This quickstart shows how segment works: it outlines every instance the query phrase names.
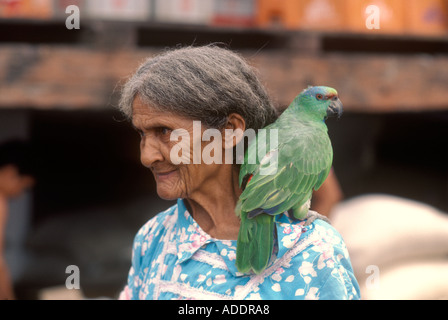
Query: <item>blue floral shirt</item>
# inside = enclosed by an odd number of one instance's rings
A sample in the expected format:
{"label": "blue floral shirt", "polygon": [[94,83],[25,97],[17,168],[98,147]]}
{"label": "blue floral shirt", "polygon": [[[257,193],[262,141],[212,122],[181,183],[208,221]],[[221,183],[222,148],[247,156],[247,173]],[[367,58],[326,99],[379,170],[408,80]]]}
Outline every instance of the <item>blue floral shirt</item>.
{"label": "blue floral shirt", "polygon": [[359,287],[354,275],[346,246],[338,232],[326,222],[318,219],[305,228],[303,220],[299,221],[289,219],[286,213],[275,217],[278,239],[273,257],[266,270],[259,275],[238,273],[235,265],[236,253],[236,240],[216,240],[202,230],[187,210],[181,198],[175,205],[151,219],[137,233],[133,247],[132,261],[127,284],[120,295],[120,299],[235,299],[239,300],[248,299],[360,299]]}

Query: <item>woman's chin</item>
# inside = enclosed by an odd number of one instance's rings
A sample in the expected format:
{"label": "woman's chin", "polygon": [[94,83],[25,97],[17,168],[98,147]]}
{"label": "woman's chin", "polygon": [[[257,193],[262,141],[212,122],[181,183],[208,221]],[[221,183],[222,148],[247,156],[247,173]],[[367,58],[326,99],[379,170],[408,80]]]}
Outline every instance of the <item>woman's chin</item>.
{"label": "woman's chin", "polygon": [[161,192],[157,192],[159,197],[164,200],[170,201],[172,200],[176,200],[180,197],[176,196],[175,196],[171,194]]}
{"label": "woman's chin", "polygon": [[177,188],[171,187],[166,185],[162,185],[158,184],[157,187],[157,193],[160,198],[164,200],[175,200],[182,197],[181,192],[178,191]]}
{"label": "woman's chin", "polygon": [[157,193],[159,197],[165,200],[174,200],[178,199],[181,195],[179,188],[179,182],[178,171],[176,170],[166,174],[156,174],[155,176],[157,187]]}

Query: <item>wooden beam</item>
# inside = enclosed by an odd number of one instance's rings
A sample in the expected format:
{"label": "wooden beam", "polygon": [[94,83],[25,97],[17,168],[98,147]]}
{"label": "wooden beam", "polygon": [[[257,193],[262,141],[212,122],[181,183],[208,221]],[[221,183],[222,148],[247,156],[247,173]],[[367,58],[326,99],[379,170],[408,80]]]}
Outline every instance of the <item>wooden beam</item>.
{"label": "wooden beam", "polygon": [[[346,111],[377,112],[440,110],[448,110],[447,94],[448,78],[448,55],[381,55],[322,53],[301,53],[290,47],[288,50],[249,50],[240,52],[259,70],[260,75],[278,106],[285,106],[304,88],[309,85],[329,85],[338,89]],[[116,103],[120,85],[138,66],[145,58],[158,54],[162,49],[94,49],[78,46],[73,47],[37,45],[1,45],[0,50],[0,108],[75,109],[98,108],[107,108]]]}
{"label": "wooden beam", "polygon": [[391,55],[331,54],[312,56],[302,56],[290,53],[273,52],[257,55],[254,59],[254,64],[263,76],[272,96],[276,98],[281,105],[289,104],[298,92],[308,85],[326,85],[334,87],[338,90],[346,110],[365,112],[382,112],[401,111],[448,110],[447,90],[448,86],[448,55],[442,56],[419,55],[405,56]]}

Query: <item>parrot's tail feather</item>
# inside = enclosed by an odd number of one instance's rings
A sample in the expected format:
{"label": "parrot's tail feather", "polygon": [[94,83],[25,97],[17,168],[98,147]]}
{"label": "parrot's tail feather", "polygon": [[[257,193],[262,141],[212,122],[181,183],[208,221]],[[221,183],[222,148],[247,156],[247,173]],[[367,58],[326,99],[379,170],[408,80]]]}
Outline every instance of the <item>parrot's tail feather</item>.
{"label": "parrot's tail feather", "polygon": [[241,213],[241,211],[242,201],[240,200],[238,200],[235,207],[235,213],[237,217],[240,217]]}
{"label": "parrot's tail feather", "polygon": [[250,250],[251,249],[250,242],[252,231],[254,227],[254,223],[246,218],[246,213],[240,213],[241,219],[241,223],[237,243],[237,247],[236,266],[239,272],[246,273],[250,272],[251,268],[250,257],[251,257]]}
{"label": "parrot's tail feather", "polygon": [[274,218],[268,215],[262,214],[251,219],[247,219],[247,213],[243,212],[241,214],[241,224],[237,244],[236,265],[239,272],[247,273],[252,269],[257,274],[261,273],[267,266],[272,254],[274,238]]}

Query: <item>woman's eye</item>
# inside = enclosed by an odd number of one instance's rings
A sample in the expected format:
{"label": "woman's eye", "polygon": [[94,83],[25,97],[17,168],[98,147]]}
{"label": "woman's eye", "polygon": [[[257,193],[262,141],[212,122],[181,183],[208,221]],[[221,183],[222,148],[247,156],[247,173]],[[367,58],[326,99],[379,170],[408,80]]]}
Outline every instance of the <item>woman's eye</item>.
{"label": "woman's eye", "polygon": [[169,134],[171,130],[170,129],[165,127],[161,127],[160,129],[159,127],[159,132],[163,135]]}

